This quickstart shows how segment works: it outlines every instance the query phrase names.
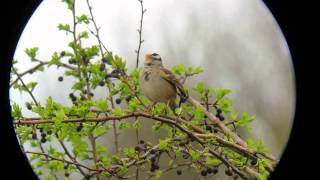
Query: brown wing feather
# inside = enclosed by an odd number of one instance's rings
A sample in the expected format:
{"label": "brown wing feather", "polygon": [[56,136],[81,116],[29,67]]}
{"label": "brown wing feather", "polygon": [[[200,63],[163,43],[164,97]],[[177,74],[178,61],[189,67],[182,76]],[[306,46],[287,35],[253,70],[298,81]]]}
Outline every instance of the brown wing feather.
{"label": "brown wing feather", "polygon": [[174,75],[171,71],[165,68],[160,68],[160,76],[167,81],[176,87],[177,87],[177,88],[183,97],[186,98],[187,96],[187,95],[182,84],[179,81]]}

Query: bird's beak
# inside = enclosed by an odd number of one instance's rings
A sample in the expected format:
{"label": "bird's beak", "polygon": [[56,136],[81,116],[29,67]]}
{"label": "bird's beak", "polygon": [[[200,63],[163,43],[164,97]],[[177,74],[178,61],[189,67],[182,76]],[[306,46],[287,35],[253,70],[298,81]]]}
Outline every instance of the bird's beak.
{"label": "bird's beak", "polygon": [[151,65],[153,60],[152,58],[152,54],[146,54],[145,57],[145,64],[147,65]]}

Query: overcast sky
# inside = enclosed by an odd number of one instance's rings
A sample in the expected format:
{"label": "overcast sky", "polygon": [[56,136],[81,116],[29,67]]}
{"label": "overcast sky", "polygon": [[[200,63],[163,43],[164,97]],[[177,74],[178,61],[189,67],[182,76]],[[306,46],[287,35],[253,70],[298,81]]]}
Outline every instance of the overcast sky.
{"label": "overcast sky", "polygon": [[[268,145],[272,145],[271,151],[279,155],[285,146],[291,127],[293,117],[295,100],[294,87],[294,77],[290,53],[282,33],[272,15],[260,0],[164,0],[158,1],[144,0],[144,5],[147,10],[143,26],[143,37],[145,41],[142,46],[142,55],[148,52],[156,52],[161,55],[166,67],[170,68],[173,64],[182,63],[189,65],[195,65],[204,67],[204,73],[200,76],[191,79],[187,85],[194,83],[200,79],[213,86],[230,88],[233,92],[234,106],[237,111],[246,111],[257,115],[258,119],[255,125],[254,133],[256,137],[265,141]],[[25,48],[39,47],[38,59],[49,60],[53,52],[59,52],[68,49],[67,44],[72,38],[56,28],[59,23],[72,23],[72,14],[60,0],[45,0],[34,13],[24,30],[17,47],[14,58],[19,61],[18,67],[21,72],[32,66],[24,52]],[[108,49],[123,57],[130,67],[134,67],[136,55],[134,51],[137,47],[138,37],[137,29],[139,24],[141,10],[140,5],[136,0],[92,0],[93,12],[96,17],[97,24],[101,27],[101,38]],[[61,91],[62,84],[56,80],[64,72],[50,67],[49,71],[25,76],[23,80],[28,81],[34,80],[39,82],[39,87],[34,91],[37,97],[42,103],[49,96],[64,104],[71,104],[67,97],[69,91]],[[22,95],[17,91],[11,91],[11,99],[19,104],[31,99],[26,95]],[[84,0],[78,0],[76,6],[78,16],[83,13],[89,14]],[[63,88],[69,88],[73,79],[66,78],[63,84]],[[102,89],[98,89],[95,98],[104,97],[106,94]],[[95,39],[89,39],[86,44],[96,43]],[[31,114],[24,109],[25,114]]]}

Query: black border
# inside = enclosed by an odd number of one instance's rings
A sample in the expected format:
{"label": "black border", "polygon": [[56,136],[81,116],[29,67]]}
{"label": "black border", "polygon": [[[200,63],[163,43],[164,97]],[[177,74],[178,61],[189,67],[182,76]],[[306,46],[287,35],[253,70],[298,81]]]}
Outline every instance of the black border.
{"label": "black border", "polygon": [[[24,27],[34,11],[42,1],[30,0],[12,0],[8,1],[2,2],[1,9],[2,31],[1,54],[0,66],[1,90],[0,89],[1,117],[0,124],[1,160],[0,177],[11,177],[8,179],[19,179],[21,178],[31,180],[38,178],[33,171],[26,157],[20,149],[13,127],[11,116],[9,100],[9,94],[8,90],[9,84],[9,75],[11,64],[11,60],[14,54],[15,48]],[[2,24],[4,19],[4,25]]]}
{"label": "black border", "polygon": [[[25,179],[38,179],[33,172],[27,160],[24,155],[20,150],[13,128],[11,121],[8,90],[9,78],[9,73],[11,65],[11,61],[17,43],[25,25],[35,9],[42,2],[39,0],[11,0],[3,2],[1,9],[1,16],[5,21],[1,34],[5,37],[1,44],[1,53],[0,68],[1,88],[0,93],[1,111],[0,130],[1,148],[0,148],[2,157],[7,157],[9,160],[1,160],[3,165],[0,169],[2,178],[3,175],[9,175],[10,179],[17,179],[22,176]],[[303,73],[304,73],[302,60],[303,54],[301,51],[303,45],[299,45],[300,40],[297,31],[299,29],[297,23],[298,19],[295,14],[302,11],[293,5],[295,1],[284,0],[263,0],[272,13],[279,24],[284,35],[288,43],[294,64],[296,78],[297,92],[296,90],[297,100],[295,119],[291,136],[288,145],[276,170],[271,176],[271,179],[279,179],[288,178],[289,174],[294,173],[295,177],[301,176],[305,176],[307,173],[301,169],[301,166],[297,165],[302,163],[303,158],[297,158],[296,152],[303,153],[303,142],[298,140],[304,135],[303,129],[307,129],[306,125],[302,123],[303,107],[304,102],[301,96],[303,90],[301,85]]]}

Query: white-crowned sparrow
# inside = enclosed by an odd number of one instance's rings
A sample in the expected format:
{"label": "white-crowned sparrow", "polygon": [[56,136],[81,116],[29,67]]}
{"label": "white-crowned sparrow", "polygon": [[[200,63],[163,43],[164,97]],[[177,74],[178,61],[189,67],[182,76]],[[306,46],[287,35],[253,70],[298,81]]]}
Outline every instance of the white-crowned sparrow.
{"label": "white-crowned sparrow", "polygon": [[145,57],[144,67],[140,76],[140,83],[141,89],[144,94],[150,100],[154,103],[161,102],[166,103],[173,111],[176,107],[175,101],[178,93],[180,96],[180,98],[185,99],[187,98],[187,94],[184,90],[183,86],[170,70],[163,67],[162,62],[160,55],[156,53],[146,54]]}

